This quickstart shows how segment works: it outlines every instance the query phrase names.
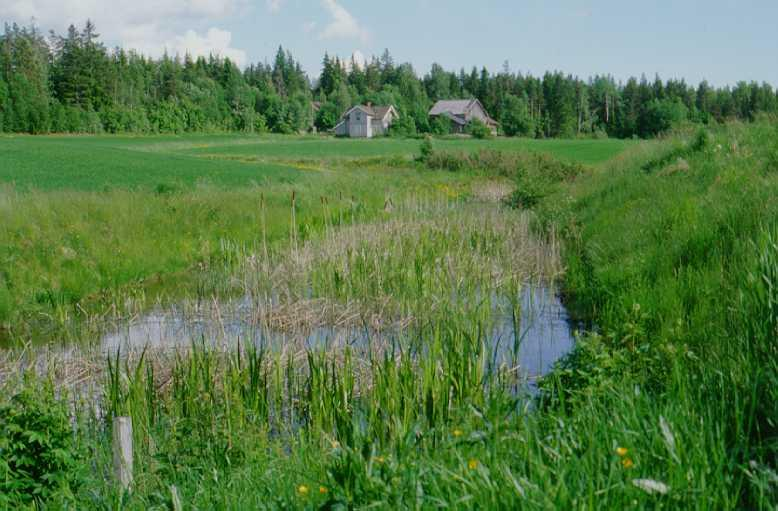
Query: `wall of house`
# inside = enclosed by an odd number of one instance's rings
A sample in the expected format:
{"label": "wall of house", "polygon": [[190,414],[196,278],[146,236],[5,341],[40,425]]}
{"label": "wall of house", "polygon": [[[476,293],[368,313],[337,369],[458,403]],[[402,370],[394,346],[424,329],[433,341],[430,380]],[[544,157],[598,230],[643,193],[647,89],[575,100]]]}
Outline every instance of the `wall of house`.
{"label": "wall of house", "polygon": [[489,118],[485,112],[476,104],[470,109],[470,110],[466,116],[466,119],[468,122],[475,118],[478,119],[486,124]]}
{"label": "wall of house", "polygon": [[337,136],[347,136],[348,134],[348,123],[346,122],[340,122],[335,128],[333,133]]}
{"label": "wall of house", "polygon": [[391,124],[394,120],[394,117],[392,113],[388,113],[384,119],[372,119],[372,128],[373,136],[380,136],[385,135],[388,131]]}
{"label": "wall of house", "polygon": [[356,109],[349,114],[347,124],[348,122],[348,132],[350,137],[355,138],[371,138],[373,135],[371,117],[361,110]]}
{"label": "wall of house", "polygon": [[450,123],[451,128],[450,126],[451,133],[454,133],[459,134],[464,133],[465,126],[455,122],[452,120]]}

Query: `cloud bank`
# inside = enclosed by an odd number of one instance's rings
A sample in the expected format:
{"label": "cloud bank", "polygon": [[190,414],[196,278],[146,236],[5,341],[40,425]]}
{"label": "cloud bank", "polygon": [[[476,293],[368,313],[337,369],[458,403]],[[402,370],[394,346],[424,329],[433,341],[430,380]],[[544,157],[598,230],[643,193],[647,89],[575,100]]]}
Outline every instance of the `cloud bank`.
{"label": "cloud bank", "polygon": [[[99,33],[103,33],[110,37],[110,42],[152,56],[160,56],[165,52],[182,55],[188,53],[194,56],[206,56],[214,53],[228,58],[243,66],[246,60],[246,52],[232,46],[232,32],[213,26],[199,32],[195,29],[206,21],[210,24],[236,14],[247,5],[245,0],[134,0],[130,2],[102,0],[0,0],[0,18],[27,25],[33,19],[37,25],[64,33],[70,23],[82,28],[88,18],[96,24]],[[279,9],[281,0],[269,0],[268,4],[277,2]]]}

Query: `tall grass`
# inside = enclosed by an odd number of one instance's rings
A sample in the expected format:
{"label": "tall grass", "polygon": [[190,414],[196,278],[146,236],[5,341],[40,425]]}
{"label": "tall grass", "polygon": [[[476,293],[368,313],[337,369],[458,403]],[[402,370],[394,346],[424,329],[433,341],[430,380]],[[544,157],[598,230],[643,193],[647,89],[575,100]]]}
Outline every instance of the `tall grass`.
{"label": "tall grass", "polygon": [[[202,187],[170,193],[118,190],[100,193],[67,191],[49,192],[20,192],[8,187],[0,192],[0,207],[3,217],[0,230],[0,339],[8,341],[32,338],[75,340],[82,335],[80,328],[98,324],[106,317],[129,317],[155,304],[188,296],[207,298],[218,292],[228,295],[237,290],[224,285],[236,262],[235,255],[256,251],[260,247],[288,243],[291,232],[300,243],[328,226],[365,220],[383,212],[387,196],[398,199],[406,194],[438,194],[437,187],[453,180],[405,171],[385,176],[382,187],[368,186],[368,176],[355,172],[346,177],[321,179],[312,178],[299,186],[283,185],[237,189]],[[293,192],[297,196],[294,211],[289,204]]]}

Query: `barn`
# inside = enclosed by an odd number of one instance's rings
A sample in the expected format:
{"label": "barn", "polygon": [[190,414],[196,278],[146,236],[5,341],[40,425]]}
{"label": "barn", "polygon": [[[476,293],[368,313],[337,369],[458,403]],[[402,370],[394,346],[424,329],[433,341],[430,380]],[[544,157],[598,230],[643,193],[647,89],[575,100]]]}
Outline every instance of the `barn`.
{"label": "barn", "polygon": [[430,118],[443,117],[451,121],[451,133],[463,133],[467,125],[474,119],[478,119],[484,123],[495,135],[497,131],[497,122],[489,116],[482,104],[478,99],[471,99],[467,100],[442,100],[435,103],[429,112]]}
{"label": "barn", "polygon": [[398,116],[398,113],[392,105],[384,106],[374,106],[369,104],[365,105],[358,105],[345,112],[340,121],[333,129],[334,135],[339,136],[358,138],[370,138],[385,135],[391,125]]}

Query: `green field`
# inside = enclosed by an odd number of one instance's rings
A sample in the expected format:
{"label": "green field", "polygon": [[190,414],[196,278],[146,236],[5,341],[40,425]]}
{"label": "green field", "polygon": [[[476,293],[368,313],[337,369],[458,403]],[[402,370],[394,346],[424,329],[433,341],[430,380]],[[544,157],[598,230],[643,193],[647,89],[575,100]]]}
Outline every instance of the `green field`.
{"label": "green field", "polygon": [[[100,190],[108,188],[152,188],[160,184],[186,186],[201,183],[230,187],[271,182],[290,183],[300,179],[304,173],[295,170],[301,162],[327,162],[388,157],[410,159],[418,154],[420,141],[401,139],[358,140],[306,137],[215,135],[188,135],[147,137],[0,136],[0,183],[12,183],[19,189],[51,190],[56,189]],[[450,139],[435,141],[442,150],[469,151],[488,149],[511,151],[539,151],[588,164],[598,164],[614,156],[629,146],[629,142],[618,140],[547,140],[539,141],[523,139],[465,140]]]}
{"label": "green field", "polygon": [[[205,509],[777,509],[778,476],[778,124],[766,121],[716,126],[652,141],[435,140],[423,163],[418,140],[353,141],[312,138],[217,136],[155,137],[0,137],[0,275],[0,335],[16,349],[0,351],[0,507],[107,509]],[[515,327],[524,305],[517,297],[532,285],[557,287],[581,331],[573,351],[528,394],[515,359],[498,365],[490,331],[508,315]],[[170,352],[153,346],[133,353],[105,353],[93,348],[107,325],[141,316],[150,309],[183,311],[193,321],[214,321],[222,332]],[[135,465],[133,491],[124,493],[111,476],[111,418],[132,417]],[[228,329],[236,297],[251,304],[237,310],[265,328],[284,333],[283,345],[264,349]],[[366,343],[309,344],[308,331],[349,327],[367,336]],[[75,346],[66,354],[34,344]]]}

